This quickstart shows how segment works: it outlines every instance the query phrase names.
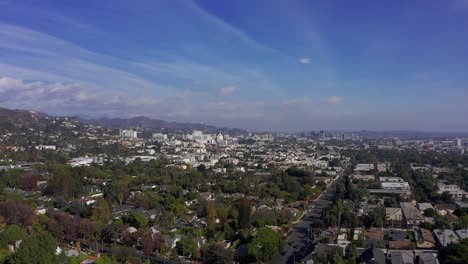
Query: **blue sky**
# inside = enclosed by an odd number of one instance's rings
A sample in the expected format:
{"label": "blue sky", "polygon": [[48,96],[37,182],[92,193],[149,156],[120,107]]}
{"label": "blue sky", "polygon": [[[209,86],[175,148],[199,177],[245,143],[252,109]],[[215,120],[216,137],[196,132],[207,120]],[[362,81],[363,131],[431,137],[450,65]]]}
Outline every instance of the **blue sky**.
{"label": "blue sky", "polygon": [[313,130],[361,130],[468,131],[468,0],[440,1],[246,1],[67,1],[0,1],[0,107],[41,110],[51,114],[128,117],[141,115],[173,121],[198,122],[257,130],[290,131]]}

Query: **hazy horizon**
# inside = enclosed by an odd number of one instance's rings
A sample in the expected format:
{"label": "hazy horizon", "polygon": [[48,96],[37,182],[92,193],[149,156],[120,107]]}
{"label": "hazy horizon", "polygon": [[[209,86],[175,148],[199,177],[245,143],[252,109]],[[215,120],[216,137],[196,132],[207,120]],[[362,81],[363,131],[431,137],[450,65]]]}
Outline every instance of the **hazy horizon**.
{"label": "hazy horizon", "polygon": [[308,131],[312,130],[468,132],[468,50],[468,0],[415,2],[393,1],[334,2],[330,1],[115,1],[111,2],[93,1],[68,2],[46,1],[0,1],[0,107],[43,111],[48,114],[64,116],[77,115],[119,117],[145,116],[166,121],[197,123],[259,131]]}

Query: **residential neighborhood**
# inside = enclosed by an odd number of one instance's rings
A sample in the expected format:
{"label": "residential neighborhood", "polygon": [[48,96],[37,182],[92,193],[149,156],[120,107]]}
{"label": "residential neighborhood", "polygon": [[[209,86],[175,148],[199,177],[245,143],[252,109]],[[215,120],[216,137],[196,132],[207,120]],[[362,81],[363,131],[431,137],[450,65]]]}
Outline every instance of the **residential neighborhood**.
{"label": "residential neighborhood", "polygon": [[[72,118],[44,116],[39,121],[32,121],[28,130],[5,130],[0,138],[2,198],[0,213],[3,229],[0,235],[14,233],[14,238],[5,237],[3,259],[8,260],[20,255],[22,241],[43,236],[54,244],[53,258],[72,263],[99,263],[103,261],[137,263],[142,261],[175,263],[205,261],[210,258],[239,263],[269,262],[274,263],[337,263],[348,261],[356,263],[443,263],[441,256],[452,250],[452,245],[463,245],[468,235],[468,207],[464,177],[468,174],[466,156],[451,152],[446,141],[432,141],[430,149],[413,144],[410,149],[407,140],[366,137],[336,133],[273,134],[232,131],[205,132],[201,130],[187,131],[160,131],[139,127],[121,129],[86,123]],[[459,148],[457,139],[452,147]]]}

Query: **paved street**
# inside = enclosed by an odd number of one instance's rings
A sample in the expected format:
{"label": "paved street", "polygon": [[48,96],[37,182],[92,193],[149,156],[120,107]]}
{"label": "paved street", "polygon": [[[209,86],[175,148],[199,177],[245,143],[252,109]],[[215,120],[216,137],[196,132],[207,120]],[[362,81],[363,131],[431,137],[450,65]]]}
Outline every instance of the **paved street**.
{"label": "paved street", "polygon": [[[287,243],[284,248],[283,252],[272,259],[271,263],[275,264],[292,263],[296,263],[312,252],[317,241],[311,241],[310,239],[309,228],[312,223],[317,222],[322,222],[321,210],[329,207],[332,205],[335,192],[333,186],[334,181],[329,184],[327,188],[318,199],[310,203],[308,210],[304,216],[295,224],[294,224],[291,232],[286,239]],[[334,179],[338,179],[341,175]]]}

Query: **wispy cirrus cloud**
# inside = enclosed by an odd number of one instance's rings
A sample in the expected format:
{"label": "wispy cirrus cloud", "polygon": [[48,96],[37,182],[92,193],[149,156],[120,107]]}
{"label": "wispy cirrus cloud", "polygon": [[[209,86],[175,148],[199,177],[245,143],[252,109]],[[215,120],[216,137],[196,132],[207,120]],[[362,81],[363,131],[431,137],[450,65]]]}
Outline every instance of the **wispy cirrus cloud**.
{"label": "wispy cirrus cloud", "polygon": [[[243,111],[249,103],[241,101],[227,102],[223,105],[205,105],[208,100],[216,101],[219,95],[228,96],[238,91],[238,86],[226,86],[220,89],[214,87],[219,83],[238,83],[245,82],[254,83],[260,87],[264,86],[273,87],[266,76],[255,70],[243,69],[238,74],[178,58],[163,62],[151,61],[125,60],[85,49],[75,44],[47,34],[26,28],[0,23],[0,37],[4,40],[0,44],[0,54],[17,53],[20,57],[13,58],[5,57],[0,66],[2,74],[1,106],[15,108],[21,105],[53,114],[85,114],[92,115],[96,113],[117,116],[127,116],[137,114],[142,114],[154,117],[190,121],[206,122],[208,117],[215,121],[218,115],[233,118],[246,118],[254,112],[261,112],[257,106],[249,107],[250,111]],[[195,83],[200,79],[208,79],[213,82],[211,90],[198,90],[191,88],[169,88],[141,75],[157,75],[172,76],[178,80],[185,79]],[[236,109],[237,113],[233,116],[232,109]],[[137,69],[138,74],[128,70]],[[200,87],[207,83],[200,82]]]}
{"label": "wispy cirrus cloud", "polygon": [[[17,75],[17,77],[25,79],[31,79],[27,74],[36,71],[51,73],[48,77],[54,77],[61,76],[58,78],[53,78],[49,81],[60,81],[59,79],[75,80],[90,85],[106,85],[118,90],[139,89],[147,89],[160,86],[160,85],[135,73],[110,65],[125,65],[125,62],[118,58],[90,51],[82,48],[72,43],[41,32],[36,31],[21,27],[0,23],[0,55],[4,54],[3,64],[10,67],[4,67],[5,70],[16,69],[14,72],[2,72],[2,74],[9,75]],[[13,58],[8,55],[12,53],[17,55]],[[26,69],[22,71],[17,71],[20,68]]]}
{"label": "wispy cirrus cloud", "polygon": [[207,11],[192,1],[184,1],[188,6],[202,18],[208,21],[209,23],[233,36],[234,36],[245,44],[251,47],[260,51],[272,53],[279,55],[282,57],[290,57],[274,48],[256,40],[240,29],[227,22],[221,18]]}
{"label": "wispy cirrus cloud", "polygon": [[[256,83],[257,87],[273,87],[266,82],[267,78],[256,70],[241,69],[237,72],[224,70],[220,68],[200,63],[178,56],[166,56],[165,60],[159,62],[153,58],[133,59],[124,59],[88,50],[68,41],[37,31],[22,27],[5,24],[0,22],[0,55],[5,54],[4,58],[0,64],[2,74],[22,79],[35,80],[45,80],[55,82],[77,82],[94,87],[107,87],[111,90],[118,90],[131,92],[144,93],[172,94],[178,90],[186,90],[188,85],[204,87],[202,89],[215,89],[224,83]],[[13,53],[18,54],[13,58],[8,55]],[[222,93],[231,93],[234,91],[227,91]],[[180,82],[180,85],[173,85]]]}

